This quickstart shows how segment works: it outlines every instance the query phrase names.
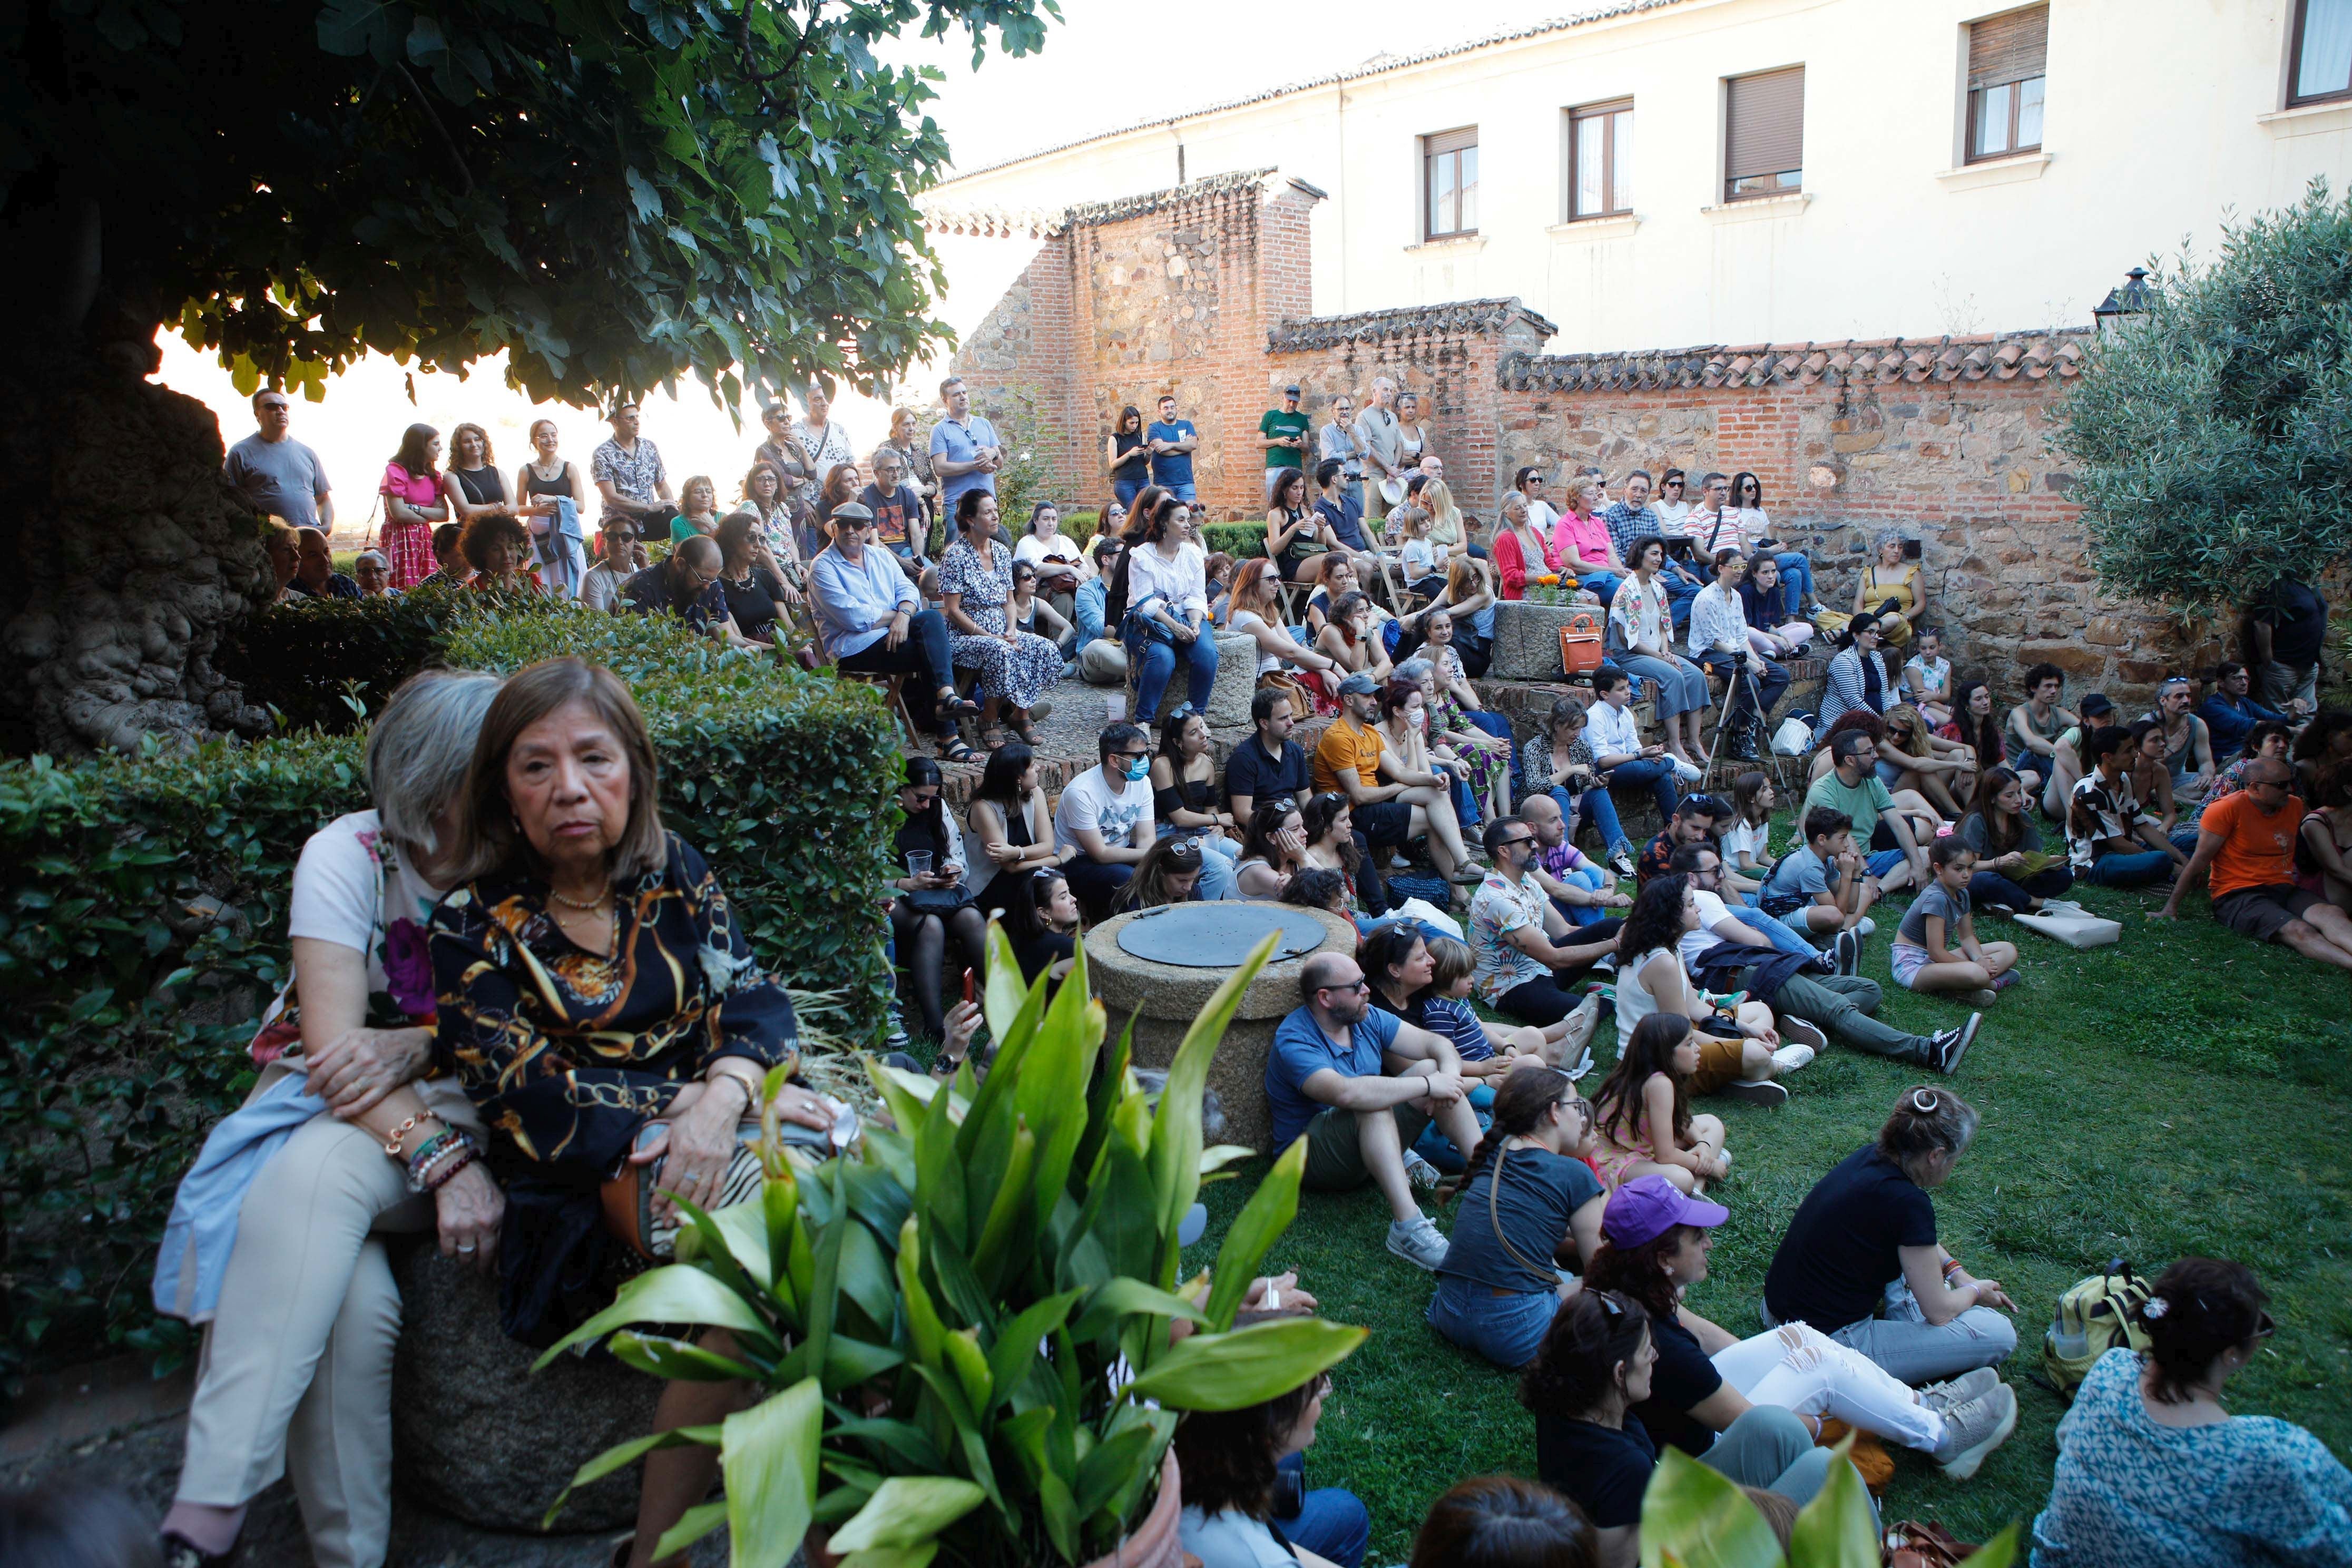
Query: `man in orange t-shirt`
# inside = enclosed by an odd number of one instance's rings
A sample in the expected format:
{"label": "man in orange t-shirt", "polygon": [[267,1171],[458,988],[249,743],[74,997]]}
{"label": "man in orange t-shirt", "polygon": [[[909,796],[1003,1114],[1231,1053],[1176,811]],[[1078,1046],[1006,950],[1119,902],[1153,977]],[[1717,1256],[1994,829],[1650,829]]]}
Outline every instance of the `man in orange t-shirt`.
{"label": "man in orange t-shirt", "polygon": [[2294,847],[2305,812],[2304,804],[2288,792],[2293,769],[2283,760],[2263,756],[2248,764],[2243,789],[2207,806],[2200,821],[2198,847],[2158,918],[2172,918],[2184,890],[2210,868],[2212,910],[2216,921],[2255,940],[2280,942],[2306,956],[2352,972],[2352,917],[2294,883]]}

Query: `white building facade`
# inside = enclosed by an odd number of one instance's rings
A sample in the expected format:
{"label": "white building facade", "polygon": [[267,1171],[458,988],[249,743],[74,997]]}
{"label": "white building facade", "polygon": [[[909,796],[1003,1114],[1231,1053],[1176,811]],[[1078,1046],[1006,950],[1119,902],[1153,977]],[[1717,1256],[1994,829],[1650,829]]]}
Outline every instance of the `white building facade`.
{"label": "white building facade", "polygon": [[2298,201],[2313,176],[2352,180],[2352,0],[2059,0],[2019,8],[1970,0],[1640,0],[1606,11],[1399,59],[1094,138],[957,177],[932,196],[938,209],[1057,211],[1230,171],[1275,167],[1327,193],[1312,216],[1312,308],[1318,315],[1514,295],[1561,328],[1551,348],[1567,352],[1971,332],[2080,324],[2128,268],[2156,254],[2216,252],[2224,218]]}

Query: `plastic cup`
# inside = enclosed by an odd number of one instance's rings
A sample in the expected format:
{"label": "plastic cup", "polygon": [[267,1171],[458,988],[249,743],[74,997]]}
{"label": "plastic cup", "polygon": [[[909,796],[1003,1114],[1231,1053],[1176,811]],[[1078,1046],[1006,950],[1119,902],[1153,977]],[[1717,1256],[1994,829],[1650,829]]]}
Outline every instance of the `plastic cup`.
{"label": "plastic cup", "polygon": [[931,874],[933,860],[933,851],[908,851],[905,856],[909,875],[917,878]]}

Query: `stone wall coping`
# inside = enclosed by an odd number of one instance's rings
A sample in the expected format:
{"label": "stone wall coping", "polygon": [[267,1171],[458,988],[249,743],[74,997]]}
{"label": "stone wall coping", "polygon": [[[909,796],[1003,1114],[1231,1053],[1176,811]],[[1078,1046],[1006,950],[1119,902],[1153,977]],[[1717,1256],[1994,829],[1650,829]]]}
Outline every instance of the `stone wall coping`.
{"label": "stone wall coping", "polygon": [[1497,367],[1497,382],[1507,390],[1582,392],[1876,384],[2063,379],[2078,374],[2092,334],[2087,327],[1990,334],[1750,345],[1701,345],[1680,349],[1558,355],[1507,354]]}
{"label": "stone wall coping", "polygon": [[1287,319],[1267,334],[1269,353],[1312,352],[1345,344],[1429,336],[1497,336],[1522,323],[1546,340],[1558,332],[1556,325],[1527,308],[1517,297],[1508,297],[1403,307],[1335,316]]}

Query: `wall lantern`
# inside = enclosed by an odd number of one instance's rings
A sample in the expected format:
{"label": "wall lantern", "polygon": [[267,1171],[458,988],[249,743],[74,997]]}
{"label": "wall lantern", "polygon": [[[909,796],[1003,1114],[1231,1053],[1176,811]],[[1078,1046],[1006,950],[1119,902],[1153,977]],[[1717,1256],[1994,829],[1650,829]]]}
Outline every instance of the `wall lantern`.
{"label": "wall lantern", "polygon": [[2123,317],[2147,314],[2153,294],[2145,282],[2147,273],[2146,268],[2135,267],[2127,272],[2126,284],[2112,290],[2094,310],[2095,327],[2104,335],[2121,327]]}

